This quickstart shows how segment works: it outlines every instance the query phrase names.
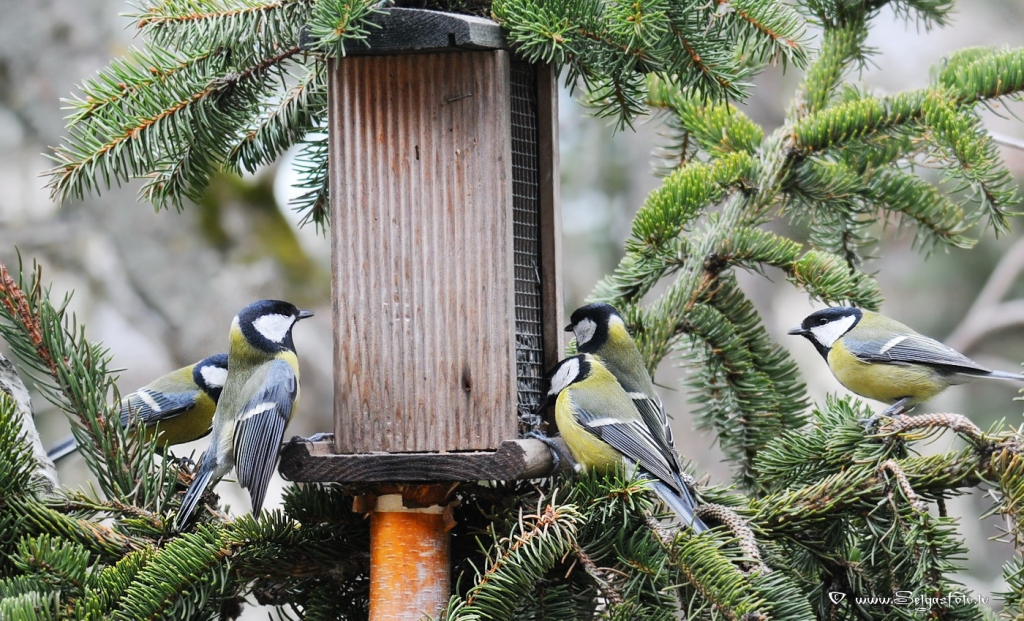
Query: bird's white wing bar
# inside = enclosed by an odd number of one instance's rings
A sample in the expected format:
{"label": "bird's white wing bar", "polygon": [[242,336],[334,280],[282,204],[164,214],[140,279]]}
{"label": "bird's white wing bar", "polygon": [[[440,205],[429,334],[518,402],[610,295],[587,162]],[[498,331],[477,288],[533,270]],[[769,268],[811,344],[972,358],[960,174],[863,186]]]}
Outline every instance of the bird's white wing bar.
{"label": "bird's white wing bar", "polygon": [[861,360],[895,364],[924,364],[951,368],[950,370],[964,372],[970,374],[986,374],[990,370],[944,344],[924,335],[912,334],[889,339],[885,341],[874,339],[862,341],[850,338],[844,339],[843,343],[850,352]]}
{"label": "bird's white wing bar", "polygon": [[595,416],[584,410],[577,410],[579,420],[582,426],[623,454],[626,458],[635,462],[653,475],[674,487],[676,484],[672,469],[663,452],[647,427],[642,420],[625,421],[609,417],[601,417]]}
{"label": "bird's white wing bar", "polygon": [[142,389],[122,399],[122,407],[120,413],[121,424],[125,427],[129,422],[132,414],[143,424],[149,425],[176,417],[191,408],[195,407],[199,393],[198,391],[171,393]]}
{"label": "bird's white wing bar", "polygon": [[283,360],[275,360],[263,378],[263,384],[255,390],[254,395],[242,409],[235,424],[234,439],[235,466],[239,485],[250,492],[254,516],[258,515],[262,508],[265,494],[276,465],[278,452],[286,427],[291,415],[297,391],[297,379],[290,365]]}

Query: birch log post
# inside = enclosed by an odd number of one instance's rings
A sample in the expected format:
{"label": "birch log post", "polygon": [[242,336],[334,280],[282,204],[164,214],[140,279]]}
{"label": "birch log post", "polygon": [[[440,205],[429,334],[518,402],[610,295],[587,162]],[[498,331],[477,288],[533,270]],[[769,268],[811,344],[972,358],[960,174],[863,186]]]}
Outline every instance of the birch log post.
{"label": "birch log post", "polygon": [[34,423],[34,419],[29,392],[17,372],[12,362],[0,353],[0,390],[9,395],[14,400],[19,420],[20,430],[25,442],[31,445],[36,467],[32,477],[34,489],[39,491],[40,495],[46,495],[52,492],[59,486],[59,482],[54,463],[49,458]]}

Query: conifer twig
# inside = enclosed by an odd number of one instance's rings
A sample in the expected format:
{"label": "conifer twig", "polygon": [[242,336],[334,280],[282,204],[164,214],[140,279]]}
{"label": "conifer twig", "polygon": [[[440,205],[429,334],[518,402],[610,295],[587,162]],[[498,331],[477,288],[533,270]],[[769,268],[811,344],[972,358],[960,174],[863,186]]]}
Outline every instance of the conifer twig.
{"label": "conifer twig", "polygon": [[980,428],[964,415],[952,413],[931,413],[911,416],[904,415],[894,418],[882,425],[879,430],[879,436],[886,436],[895,435],[918,429],[927,429],[946,428],[964,436],[976,446],[982,446],[985,442],[984,434]]}
{"label": "conifer twig", "polygon": [[695,514],[702,519],[710,518],[728,527],[737,539],[739,547],[750,561],[746,564],[750,565],[750,570],[769,574],[772,570],[762,560],[759,547],[753,532],[746,521],[731,509],[723,505],[711,503],[698,505]]}
{"label": "conifer twig", "polygon": [[909,482],[906,475],[898,463],[894,459],[889,459],[879,467],[879,471],[885,472],[888,471],[895,477],[900,488],[904,496],[915,510],[919,512],[923,512],[927,510],[927,506],[914,491]]}

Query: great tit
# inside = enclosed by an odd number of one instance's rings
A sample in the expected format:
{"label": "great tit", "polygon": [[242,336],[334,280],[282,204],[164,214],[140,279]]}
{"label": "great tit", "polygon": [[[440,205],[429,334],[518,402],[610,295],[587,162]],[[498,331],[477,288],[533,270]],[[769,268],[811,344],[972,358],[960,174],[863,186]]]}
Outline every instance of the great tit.
{"label": "great tit", "polygon": [[982,378],[1024,381],[1024,375],[989,370],[946,345],[920,334],[896,321],[870,311],[849,307],[830,307],[815,312],[804,319],[800,327],[790,330],[787,334],[803,336],[811,342],[826,361],[834,376],[848,389],[861,396],[889,404],[883,415],[892,416],[905,412],[937,395],[949,387]]}
{"label": "great tit", "polygon": [[617,309],[606,303],[592,303],[579,308],[573,312],[565,331],[574,333],[578,352],[595,355],[615,378],[633,401],[662,451],[671,459],[676,460],[678,470],[682,468],[675,446],[673,433],[665,411],[637,346],[627,330],[625,323]]}
{"label": "great tit", "polygon": [[293,324],[314,314],[309,310],[300,310],[288,302],[262,299],[243,308],[231,323],[227,378],[214,417],[210,445],[203,455],[194,478],[182,502],[177,521],[179,528],[187,524],[203,492],[211,480],[219,479],[235,468],[239,485],[249,491],[253,513],[260,514],[269,482],[276,465],[278,453],[285,430],[299,399],[299,366],[292,337]]}
{"label": "great tit", "polygon": [[635,403],[600,359],[590,354],[580,354],[563,360],[547,375],[550,385],[547,398],[555,401],[555,419],[563,439],[579,468],[603,471],[624,463],[628,469],[639,468],[642,477],[650,480],[656,493],[668,504],[684,523],[698,533],[707,530],[707,526],[695,515],[696,503],[691,490],[682,477],[678,456],[668,452],[654,436],[636,408]]}
{"label": "great tit", "polygon": [[[157,379],[120,400],[120,421],[123,426],[138,424],[144,431],[144,440],[149,441],[156,435],[158,450],[204,437],[210,433],[213,416],[227,375],[228,354],[217,354],[194,364],[175,370]],[[56,462],[77,450],[76,439],[71,435],[49,451],[48,456]]]}

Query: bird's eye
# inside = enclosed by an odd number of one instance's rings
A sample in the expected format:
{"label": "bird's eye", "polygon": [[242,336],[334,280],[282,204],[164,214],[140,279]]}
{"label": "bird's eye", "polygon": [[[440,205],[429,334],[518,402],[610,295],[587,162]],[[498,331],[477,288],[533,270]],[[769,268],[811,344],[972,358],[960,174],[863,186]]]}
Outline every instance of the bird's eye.
{"label": "bird's eye", "polygon": [[828,323],[828,319],[823,317],[817,320],[817,325],[822,326],[820,325],[825,325]]}

